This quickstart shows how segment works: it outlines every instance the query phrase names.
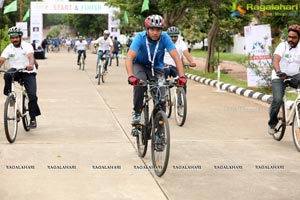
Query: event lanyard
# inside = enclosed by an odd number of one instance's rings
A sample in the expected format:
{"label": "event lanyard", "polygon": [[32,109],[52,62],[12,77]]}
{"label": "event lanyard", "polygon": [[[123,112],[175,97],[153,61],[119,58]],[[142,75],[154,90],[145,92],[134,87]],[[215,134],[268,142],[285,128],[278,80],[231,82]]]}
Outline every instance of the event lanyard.
{"label": "event lanyard", "polygon": [[154,61],[158,50],[160,39],[158,41],[155,48],[153,56],[153,59],[151,59],[151,56],[149,44],[147,37],[146,38],[146,42],[148,57],[148,59],[151,63],[151,68],[152,76],[154,76]]}

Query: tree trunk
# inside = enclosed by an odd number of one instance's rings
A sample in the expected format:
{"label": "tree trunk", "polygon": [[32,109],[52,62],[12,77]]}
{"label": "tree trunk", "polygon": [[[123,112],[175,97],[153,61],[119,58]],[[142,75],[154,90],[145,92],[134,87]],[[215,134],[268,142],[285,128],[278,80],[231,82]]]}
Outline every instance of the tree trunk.
{"label": "tree trunk", "polygon": [[205,73],[212,72],[214,72],[214,54],[215,44],[219,27],[218,19],[216,17],[213,21],[213,24],[208,34],[208,50],[206,62],[205,67]]}

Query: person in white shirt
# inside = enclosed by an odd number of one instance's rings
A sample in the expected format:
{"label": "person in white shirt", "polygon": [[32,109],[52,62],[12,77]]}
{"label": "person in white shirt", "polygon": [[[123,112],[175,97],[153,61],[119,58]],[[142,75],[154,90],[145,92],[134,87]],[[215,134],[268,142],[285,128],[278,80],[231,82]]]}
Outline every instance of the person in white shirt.
{"label": "person in white shirt", "polygon": [[75,46],[77,50],[78,54],[77,61],[77,65],[80,65],[80,61],[81,55],[82,53],[84,57],[84,59],[86,59],[86,55],[87,43],[85,39],[84,41],[82,36],[79,36],[79,40],[77,42],[76,40]]}
{"label": "person in white shirt", "polygon": [[280,43],[276,48],[274,54],[273,60],[272,81],[272,88],[273,100],[271,104],[270,109],[268,125],[269,126],[268,133],[273,136],[276,132],[275,128],[278,122],[277,116],[281,106],[286,87],[284,81],[287,77],[291,77],[291,81],[289,83],[290,87],[297,88],[300,80],[300,76],[299,72],[300,68],[300,46],[299,42],[300,36],[300,25],[291,25],[288,29],[288,36],[287,40]]}
{"label": "person in white shirt", "polygon": [[104,69],[107,73],[107,67],[109,59],[109,58],[112,54],[113,50],[114,50],[113,43],[110,37],[109,38],[110,32],[107,30],[105,30],[103,34],[103,36],[99,37],[94,43],[99,46],[98,48],[97,55],[98,53],[96,68],[96,80],[98,77],[99,71],[98,66],[100,59],[101,58],[103,54],[107,54],[106,59],[104,67]]}
{"label": "person in white shirt", "polygon": [[[17,82],[21,79],[24,83],[25,88],[28,94],[29,101],[28,105],[30,117],[30,121],[29,128],[37,128],[36,117],[41,114],[37,101],[38,99],[36,93],[37,89],[36,78],[36,67],[34,63],[34,51],[32,45],[24,41],[22,41],[22,37],[23,33],[21,29],[15,26],[8,29],[8,33],[11,43],[3,51],[0,58],[0,68],[7,59],[10,67],[8,72],[12,72],[21,69],[25,69],[21,72],[17,72],[14,78]],[[8,95],[11,90],[11,77],[9,73],[5,73],[4,78],[5,82],[4,91],[4,95]]]}
{"label": "person in white shirt", "polygon": [[[181,60],[183,59],[183,55],[186,58],[189,63],[189,64],[191,67],[195,67],[196,65],[196,63],[194,63],[193,59],[188,50],[188,48],[185,42],[181,39],[179,39],[180,32],[178,28],[174,26],[167,28],[167,33],[171,38],[171,39],[175,45],[176,49],[179,54]],[[164,58],[165,69],[164,67],[165,75],[166,80],[169,76],[176,77],[177,77],[177,71],[176,66],[174,61],[168,52],[166,52]],[[186,92],[186,86],[185,84],[184,89]]]}

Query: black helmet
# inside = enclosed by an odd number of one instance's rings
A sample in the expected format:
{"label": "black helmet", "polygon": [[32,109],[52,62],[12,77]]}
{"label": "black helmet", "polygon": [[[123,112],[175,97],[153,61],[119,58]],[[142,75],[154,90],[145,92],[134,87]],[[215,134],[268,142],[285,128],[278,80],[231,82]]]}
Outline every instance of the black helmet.
{"label": "black helmet", "polygon": [[179,29],[177,27],[173,26],[171,28],[170,26],[167,30],[167,34],[170,36],[178,36],[180,33]]}

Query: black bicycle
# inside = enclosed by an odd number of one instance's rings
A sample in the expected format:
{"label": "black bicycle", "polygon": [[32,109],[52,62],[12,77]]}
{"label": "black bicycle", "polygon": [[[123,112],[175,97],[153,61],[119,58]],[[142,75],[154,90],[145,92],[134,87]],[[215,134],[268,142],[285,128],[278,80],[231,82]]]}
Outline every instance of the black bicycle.
{"label": "black bicycle", "polygon": [[[168,119],[165,113],[163,108],[165,105],[165,95],[162,94],[161,89],[164,87],[169,87],[165,84],[160,84],[156,81],[149,81],[141,83],[140,84],[141,87],[148,87],[144,95],[144,100],[141,115],[141,123],[133,125],[132,135],[136,137],[137,147],[139,156],[143,157],[146,155],[148,143],[148,140],[151,140],[151,154],[153,167],[156,175],[160,177],[164,174],[167,168],[169,159],[170,149],[170,131]],[[153,107],[150,117],[149,114],[149,105],[151,98],[153,101]]]}
{"label": "black bicycle", "polygon": [[[23,126],[26,132],[30,130],[29,125],[29,117],[30,119],[28,105],[29,99],[26,91],[24,86],[24,82],[21,80],[18,81],[21,87],[20,88],[18,96],[17,93],[15,89],[15,81],[14,77],[17,72],[20,72],[24,70],[22,69],[17,69],[19,70],[12,71],[8,71],[0,70],[0,72],[4,72],[10,75],[12,79],[11,87],[11,91],[8,95],[5,102],[4,109],[4,125],[5,133],[7,140],[11,143],[12,143],[16,140],[18,127],[18,122],[22,119]],[[19,102],[20,100],[20,104],[19,106]]]}

